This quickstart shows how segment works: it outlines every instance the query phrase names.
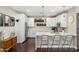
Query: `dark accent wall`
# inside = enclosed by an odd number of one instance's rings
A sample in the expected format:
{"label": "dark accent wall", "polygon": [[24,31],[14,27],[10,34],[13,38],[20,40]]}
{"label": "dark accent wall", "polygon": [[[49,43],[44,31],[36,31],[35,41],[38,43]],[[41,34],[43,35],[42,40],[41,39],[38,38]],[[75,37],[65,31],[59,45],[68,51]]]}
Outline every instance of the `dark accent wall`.
{"label": "dark accent wall", "polygon": [[76,14],[77,20],[77,47],[79,50],[79,13]]}

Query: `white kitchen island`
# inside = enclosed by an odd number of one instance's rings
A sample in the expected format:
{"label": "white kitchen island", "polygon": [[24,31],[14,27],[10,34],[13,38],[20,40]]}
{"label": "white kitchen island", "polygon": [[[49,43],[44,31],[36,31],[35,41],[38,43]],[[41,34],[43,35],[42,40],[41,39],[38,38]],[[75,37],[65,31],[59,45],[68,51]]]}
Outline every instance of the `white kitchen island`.
{"label": "white kitchen island", "polygon": [[[71,35],[75,37],[74,39],[73,37],[73,41],[71,46],[69,47],[77,48],[77,46],[76,41],[77,43],[76,39],[76,35],[68,33],[57,33],[45,32],[38,32],[36,33],[35,42],[35,50],[38,50],[36,49],[41,47],[40,45],[41,45],[41,37],[46,36],[50,36],[51,38],[47,40],[49,40],[49,46],[45,47],[46,46],[42,46],[43,49],[44,48],[48,48],[46,47],[50,48],[53,47],[54,48],[61,48],[62,47],[61,43],[59,46],[56,46],[52,45],[54,46],[50,45],[52,44],[52,37],[57,35],[62,36],[66,36]],[[69,46],[64,46],[64,48],[67,47]],[[60,43],[62,41],[61,39]]]}

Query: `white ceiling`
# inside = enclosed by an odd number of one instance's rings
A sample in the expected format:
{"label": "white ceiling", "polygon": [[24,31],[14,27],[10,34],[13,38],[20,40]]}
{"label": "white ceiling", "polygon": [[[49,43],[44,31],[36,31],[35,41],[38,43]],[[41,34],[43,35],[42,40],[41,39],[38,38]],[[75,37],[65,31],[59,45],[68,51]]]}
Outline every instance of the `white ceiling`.
{"label": "white ceiling", "polygon": [[27,15],[28,16],[54,16],[62,12],[70,9],[71,8],[73,8],[73,6],[64,6],[66,7],[62,6],[64,7],[60,6],[44,6],[46,7],[38,6],[11,6],[9,7],[19,13],[23,13]]}

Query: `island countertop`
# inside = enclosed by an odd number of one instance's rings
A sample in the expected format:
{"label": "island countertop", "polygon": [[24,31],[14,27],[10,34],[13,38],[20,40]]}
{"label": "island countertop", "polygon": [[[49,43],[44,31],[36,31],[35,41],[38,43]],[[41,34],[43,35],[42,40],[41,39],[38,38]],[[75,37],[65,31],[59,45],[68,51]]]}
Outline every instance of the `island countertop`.
{"label": "island countertop", "polygon": [[37,31],[36,36],[48,35],[50,36],[55,35],[72,35],[76,36],[76,34],[66,33],[65,32],[63,33],[64,32],[57,33],[45,32],[38,32]]}
{"label": "island countertop", "polygon": [[[70,47],[75,48],[76,50],[77,46],[77,43],[76,45],[77,41],[76,36],[75,34],[67,33],[64,32],[63,34],[63,32],[59,33],[45,32],[38,32],[36,33],[35,42],[35,50],[37,50],[37,48],[40,48],[41,42],[41,38],[40,37],[45,35],[50,36],[51,36],[51,37],[55,35],[66,36],[70,35],[74,36],[73,41],[74,41]],[[60,45],[59,47],[59,45],[57,46],[53,45],[55,46],[51,46],[51,42],[52,42],[50,37],[49,42],[49,48],[54,47],[52,48],[56,48],[60,47],[61,48],[62,47],[62,43]],[[64,46],[64,49],[66,47],[67,48],[69,46]],[[42,48],[47,48],[44,46],[42,46]],[[61,40],[61,42],[64,42],[62,40]],[[43,37],[46,38],[48,37]],[[58,42],[53,42],[56,43]],[[38,36],[39,36],[39,37],[38,38]],[[55,39],[54,38],[54,40],[55,40]],[[73,46],[73,44],[74,44],[74,45]]]}

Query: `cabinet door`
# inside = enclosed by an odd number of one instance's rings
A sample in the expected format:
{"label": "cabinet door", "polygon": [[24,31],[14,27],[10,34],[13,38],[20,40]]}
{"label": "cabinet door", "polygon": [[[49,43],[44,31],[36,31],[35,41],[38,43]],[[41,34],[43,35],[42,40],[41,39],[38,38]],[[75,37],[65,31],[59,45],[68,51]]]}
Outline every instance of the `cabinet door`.
{"label": "cabinet door", "polygon": [[51,18],[47,18],[46,21],[46,23],[47,27],[51,27],[52,26],[51,22]]}
{"label": "cabinet door", "polygon": [[28,22],[27,23],[29,24],[26,24],[30,27],[34,27],[34,18],[28,18]]}
{"label": "cabinet door", "polygon": [[57,18],[57,23],[61,23],[61,15],[58,15]]}
{"label": "cabinet door", "polygon": [[55,27],[56,25],[56,20],[57,22],[56,18],[47,18],[46,23],[47,26],[50,27]]}
{"label": "cabinet door", "polygon": [[67,27],[67,14],[62,14],[61,17],[61,27]]}
{"label": "cabinet door", "polygon": [[57,23],[58,21],[61,25],[61,27],[67,27],[67,14],[63,13],[65,14],[62,14],[58,16],[57,17]]}
{"label": "cabinet door", "polygon": [[53,27],[56,27],[57,22],[57,18],[52,18],[52,23]]}

